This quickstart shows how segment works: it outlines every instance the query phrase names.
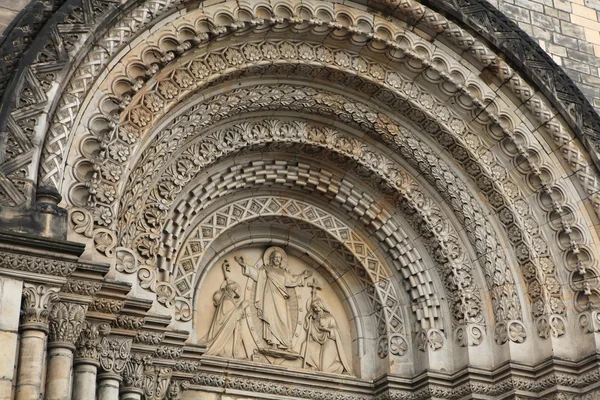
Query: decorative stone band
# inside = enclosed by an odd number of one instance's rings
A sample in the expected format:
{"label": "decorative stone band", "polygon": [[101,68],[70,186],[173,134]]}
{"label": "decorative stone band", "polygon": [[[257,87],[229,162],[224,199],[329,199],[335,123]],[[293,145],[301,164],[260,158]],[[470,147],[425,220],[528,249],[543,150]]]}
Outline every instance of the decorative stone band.
{"label": "decorative stone band", "polygon": [[[579,362],[551,361],[549,366],[547,360],[533,367],[513,363],[503,365],[494,370],[483,373],[476,371],[460,371],[452,375],[424,373],[410,379],[393,375],[385,376],[368,384],[359,380],[344,379],[344,389],[332,390],[320,386],[320,382],[313,376],[309,377],[282,371],[261,374],[253,370],[253,378],[247,376],[245,369],[253,367],[237,365],[228,367],[227,373],[217,372],[212,359],[204,360],[189,382],[189,390],[233,390],[302,399],[320,400],[324,398],[334,400],[423,400],[431,398],[457,400],[475,395],[487,398],[499,398],[505,395],[516,394],[530,399],[562,399],[575,400],[594,399],[598,392],[594,385],[600,378],[599,364],[594,356]],[[336,382],[336,377],[330,376],[329,387]],[[460,382],[456,383],[455,376],[462,376]]]}
{"label": "decorative stone band", "polygon": [[38,273],[47,275],[62,276],[69,276],[75,271],[77,264],[73,262],[39,257],[21,254],[17,254],[8,252],[0,251],[0,268],[5,268],[15,270]]}

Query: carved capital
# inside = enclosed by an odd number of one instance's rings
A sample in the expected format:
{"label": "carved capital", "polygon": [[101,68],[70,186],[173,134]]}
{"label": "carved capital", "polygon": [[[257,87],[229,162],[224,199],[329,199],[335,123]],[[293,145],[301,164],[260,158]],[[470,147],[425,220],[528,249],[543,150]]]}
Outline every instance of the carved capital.
{"label": "carved capital", "polygon": [[144,385],[144,395],[147,400],[163,400],[167,394],[171,382],[172,370],[171,368],[161,367],[153,365],[148,365],[145,370]]}
{"label": "carved capital", "polygon": [[185,380],[172,380],[167,390],[165,400],[180,400],[184,390],[189,386],[189,381]]}
{"label": "carved capital", "polygon": [[76,345],[76,358],[85,359],[98,360],[99,356],[100,342],[102,338],[110,333],[110,327],[108,323],[92,324],[85,321]]}
{"label": "carved capital", "polygon": [[25,329],[37,325],[43,328],[47,328],[52,304],[58,299],[58,288],[50,287],[50,288],[44,285],[37,285],[26,283],[24,283],[23,294],[22,293],[23,298],[21,310],[21,321]]}
{"label": "carved capital", "polygon": [[84,324],[87,305],[76,304],[64,302],[57,302],[52,308],[50,313],[49,330],[49,342],[65,342],[75,344],[79,336]]}
{"label": "carved capital", "polygon": [[99,348],[99,360],[101,369],[105,372],[119,375],[123,372],[130,357],[130,352],[132,343],[132,339],[119,339],[115,338],[111,339],[104,337],[100,343]]}
{"label": "carved capital", "polygon": [[122,374],[123,380],[122,386],[125,388],[135,388],[142,389],[144,388],[145,374],[145,368],[152,364],[152,358],[149,356],[144,356],[138,353],[132,354],[129,360],[126,364],[124,370]]}

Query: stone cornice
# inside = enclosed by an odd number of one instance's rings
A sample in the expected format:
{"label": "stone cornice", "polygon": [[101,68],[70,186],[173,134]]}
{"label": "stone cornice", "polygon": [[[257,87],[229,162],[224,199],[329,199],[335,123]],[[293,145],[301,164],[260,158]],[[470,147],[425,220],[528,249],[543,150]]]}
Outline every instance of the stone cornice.
{"label": "stone cornice", "polygon": [[174,368],[174,376],[189,379],[191,390],[211,387],[213,391],[229,389],[290,396],[295,398],[320,399],[319,393],[325,393],[331,388],[337,388],[331,393],[332,399],[391,399],[423,399],[433,397],[449,399],[459,399],[471,395],[482,395],[497,398],[510,393],[519,393],[535,398],[548,398],[551,394],[563,393],[572,395],[589,393],[599,387],[600,367],[600,356],[594,355],[575,362],[556,358],[549,358],[533,366],[512,362],[507,362],[492,370],[486,370],[468,367],[453,374],[427,371],[410,378],[393,375],[385,375],[374,381],[367,382],[351,377],[291,371],[287,368],[265,367],[246,362],[227,360],[203,356],[201,362],[184,359],[179,361]]}

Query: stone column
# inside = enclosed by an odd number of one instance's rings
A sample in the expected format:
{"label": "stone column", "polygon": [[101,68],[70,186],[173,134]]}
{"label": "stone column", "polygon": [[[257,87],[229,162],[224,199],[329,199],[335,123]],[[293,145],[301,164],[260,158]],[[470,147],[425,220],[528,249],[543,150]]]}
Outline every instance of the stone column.
{"label": "stone column", "polygon": [[100,344],[99,357],[101,372],[98,376],[98,400],[119,400],[119,388],[121,380],[121,374],[125,369],[128,360],[129,362],[132,339],[107,338],[103,338]]}
{"label": "stone column", "polygon": [[75,343],[78,338],[84,323],[87,305],[60,302],[54,305],[51,312],[50,322],[47,371],[45,400],[71,400],[73,366],[73,353],[75,349]]}
{"label": "stone column", "polygon": [[74,363],[73,394],[72,398],[76,400],[96,400],[96,386],[97,372],[99,365],[98,357],[99,359],[98,348],[102,337],[110,334],[110,327],[108,323],[93,324],[88,322],[85,322],[82,330],[76,345],[77,348]]}
{"label": "stone column", "polygon": [[51,305],[58,299],[58,288],[50,288],[43,285],[24,283],[22,307],[21,339],[17,377],[16,400],[24,400],[39,399],[42,391],[42,380],[48,328],[48,320]]}

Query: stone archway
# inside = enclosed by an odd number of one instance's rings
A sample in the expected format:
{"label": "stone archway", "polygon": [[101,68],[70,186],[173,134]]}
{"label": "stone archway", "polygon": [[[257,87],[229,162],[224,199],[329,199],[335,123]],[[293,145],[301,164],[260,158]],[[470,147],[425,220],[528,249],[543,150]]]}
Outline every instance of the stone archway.
{"label": "stone archway", "polygon": [[[5,65],[11,75],[0,111],[0,220],[16,234],[0,232],[1,272],[24,300],[21,330],[22,349],[16,385],[31,397],[85,396],[81,389],[97,385],[102,398],[177,399],[189,392],[317,399],[324,395],[336,399],[498,397],[593,396],[598,375],[597,342],[600,281],[598,266],[600,200],[596,150],[589,138],[599,132],[600,119],[561,71],[498,13],[476,1],[466,7],[439,2],[333,1],[224,1],[217,3],[162,0],[124,1],[117,7],[110,0],[67,0],[56,14],[47,7],[20,37],[11,30],[14,63]],[[277,303],[293,315],[294,329],[268,330],[262,306],[243,307],[240,280],[256,299],[260,280],[275,284],[269,270],[290,280]],[[300,354],[303,340],[307,349],[335,348],[333,360],[344,366],[342,354],[365,355],[365,360],[353,361],[362,373],[344,377],[349,367],[328,369],[313,360],[318,375],[297,358],[285,365],[283,350]],[[249,333],[260,354],[237,357],[228,336],[197,329],[210,314],[214,328],[250,329],[262,326],[263,334]],[[309,293],[302,271],[311,269],[327,286],[329,303],[303,309],[288,298]],[[222,282],[205,278],[229,257],[252,253],[252,266],[239,263],[234,280],[224,268]],[[278,263],[257,255],[275,244],[297,264],[283,273]],[[345,314],[343,347],[331,331],[312,340],[309,329],[332,327]],[[212,316],[227,312],[224,300],[239,314],[225,323]],[[267,337],[285,331],[306,339],[272,340]],[[23,357],[33,358],[38,372],[29,375]],[[43,370],[46,332],[49,336],[47,374]],[[74,378],[63,379],[64,365],[75,366]],[[30,35],[41,20],[48,21],[34,40]],[[320,321],[329,306],[338,310]]]}

